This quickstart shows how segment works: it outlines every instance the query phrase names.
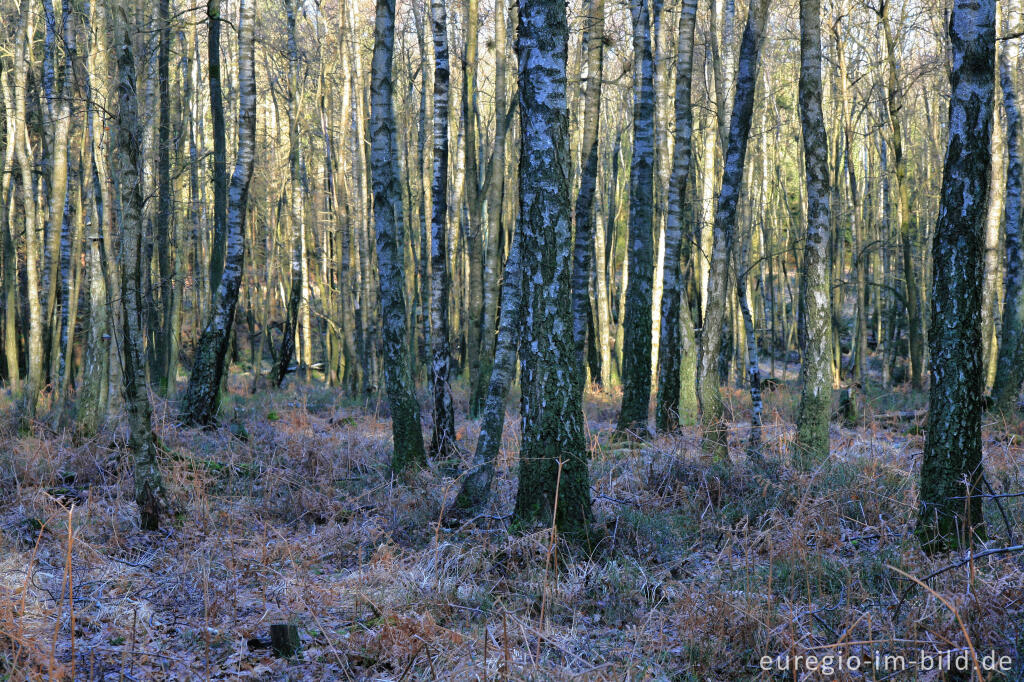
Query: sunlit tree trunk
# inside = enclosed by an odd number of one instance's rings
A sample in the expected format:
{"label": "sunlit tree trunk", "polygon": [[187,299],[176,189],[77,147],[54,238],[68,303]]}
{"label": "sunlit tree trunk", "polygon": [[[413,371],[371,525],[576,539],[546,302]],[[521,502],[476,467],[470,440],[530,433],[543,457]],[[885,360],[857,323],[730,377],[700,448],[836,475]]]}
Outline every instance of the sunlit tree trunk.
{"label": "sunlit tree trunk", "polygon": [[696,351],[693,326],[685,290],[682,281],[681,257],[685,218],[689,212],[687,187],[690,174],[692,147],[692,120],[691,91],[694,31],[698,0],[684,0],[680,14],[675,101],[675,137],[672,159],[672,170],[668,186],[665,240],[665,257],[658,367],[659,372],[656,417],[658,431],[670,431],[677,427],[680,421],[691,422],[696,415],[695,372]]}
{"label": "sunlit tree trunk", "polygon": [[487,231],[485,247],[485,261],[483,277],[483,302],[480,353],[480,376],[475,389],[478,394],[487,391],[487,397],[477,396],[477,402],[483,404],[486,420],[487,400],[491,393],[490,378],[496,357],[496,320],[498,313],[499,287],[499,272],[501,268],[501,252],[503,204],[505,187],[506,141],[506,79],[507,19],[502,0],[498,1],[495,17],[494,40],[495,48],[494,107],[495,129],[487,189]]}
{"label": "sunlit tree trunk", "polygon": [[43,320],[39,274],[40,242],[37,223],[37,207],[33,190],[35,186],[32,177],[34,158],[28,129],[27,98],[29,48],[32,41],[33,27],[31,0],[22,0],[20,27],[14,50],[14,97],[16,125],[15,146],[21,181],[21,199],[23,211],[25,232],[25,275],[29,314],[29,326],[27,350],[27,379],[24,398],[28,416],[34,416],[40,392],[44,383]]}

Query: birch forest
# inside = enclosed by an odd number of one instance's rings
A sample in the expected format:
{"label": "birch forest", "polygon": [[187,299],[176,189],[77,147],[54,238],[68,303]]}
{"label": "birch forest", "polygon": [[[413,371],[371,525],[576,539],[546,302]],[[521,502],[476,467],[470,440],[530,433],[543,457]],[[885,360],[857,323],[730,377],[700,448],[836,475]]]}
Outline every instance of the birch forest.
{"label": "birch forest", "polygon": [[0,0],[0,680],[1024,680],[1024,241],[1021,91],[1024,86],[1024,5],[1016,0],[139,0]]}

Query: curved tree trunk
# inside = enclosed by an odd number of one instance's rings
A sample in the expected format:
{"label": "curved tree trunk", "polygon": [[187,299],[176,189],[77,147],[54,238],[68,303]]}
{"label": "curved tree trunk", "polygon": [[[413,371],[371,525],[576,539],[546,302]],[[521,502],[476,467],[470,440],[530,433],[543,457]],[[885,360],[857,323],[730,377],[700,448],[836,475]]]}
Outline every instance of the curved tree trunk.
{"label": "curved tree trunk", "polygon": [[697,390],[704,450],[715,463],[728,463],[727,432],[721,398],[718,365],[726,303],[729,297],[729,270],[735,233],[736,213],[752,116],[760,50],[770,0],[759,0],[751,8],[741,44],[727,149],[714,225],[708,291],[715,295],[709,295],[701,329],[697,368]]}
{"label": "curved tree trunk", "polygon": [[461,490],[455,501],[454,507],[463,511],[478,510],[484,507],[490,496],[494,474],[494,462],[501,446],[507,394],[515,375],[515,366],[522,316],[522,289],[521,232],[516,229],[505,265],[501,294],[501,310],[493,368],[490,375],[487,398],[473,462],[473,467],[465,476]]}
{"label": "curved tree trunk", "polygon": [[240,94],[238,125],[238,148],[235,167],[229,187],[226,256],[223,270],[208,320],[198,343],[192,372],[182,402],[182,420],[191,424],[204,424],[212,422],[216,417],[230,334],[237,304],[244,262],[246,221],[249,187],[254,164],[256,113],[256,95],[253,40],[255,19],[254,0],[242,0],[239,30],[239,65],[238,74]]}

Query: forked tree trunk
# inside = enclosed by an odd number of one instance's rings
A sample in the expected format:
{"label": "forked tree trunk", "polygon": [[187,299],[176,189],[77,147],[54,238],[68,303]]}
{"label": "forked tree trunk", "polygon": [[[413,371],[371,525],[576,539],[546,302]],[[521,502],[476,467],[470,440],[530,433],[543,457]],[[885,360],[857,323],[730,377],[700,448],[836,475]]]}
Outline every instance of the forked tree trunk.
{"label": "forked tree trunk", "polygon": [[211,313],[198,343],[192,372],[182,402],[182,420],[191,424],[206,424],[212,422],[216,417],[231,331],[237,304],[244,262],[246,221],[249,187],[254,164],[256,115],[256,94],[254,60],[254,48],[255,0],[242,0],[239,29],[239,63],[238,76],[240,95],[238,125],[238,148],[235,167],[229,188],[226,254],[223,272],[215,295]]}
{"label": "forked tree trunk", "polygon": [[975,545],[975,539],[985,539],[981,484],[983,475],[981,429],[984,376],[981,364],[981,318],[984,232],[990,168],[989,150],[994,89],[995,47],[995,0],[955,0],[948,30],[952,51],[950,124],[939,211],[933,243],[932,326],[930,337],[930,406],[921,476],[919,517],[916,533],[927,553]]}
{"label": "forked tree trunk", "polygon": [[494,474],[494,463],[500,449],[504,424],[507,394],[515,375],[515,363],[520,336],[520,327],[522,319],[522,283],[521,232],[516,229],[505,265],[501,293],[501,307],[494,362],[489,381],[488,393],[472,468],[465,476],[461,490],[455,501],[454,507],[461,512],[480,510],[485,506],[490,496]]}

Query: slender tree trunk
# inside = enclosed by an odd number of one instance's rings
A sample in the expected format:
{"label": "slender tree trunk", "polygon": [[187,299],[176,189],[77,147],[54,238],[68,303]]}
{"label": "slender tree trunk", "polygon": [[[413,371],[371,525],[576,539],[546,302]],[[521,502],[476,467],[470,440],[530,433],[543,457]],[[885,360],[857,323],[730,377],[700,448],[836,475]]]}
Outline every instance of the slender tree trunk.
{"label": "slender tree trunk", "polygon": [[134,458],[135,499],[139,509],[141,527],[145,530],[158,530],[160,512],[164,508],[162,480],[157,462],[157,441],[151,424],[151,412],[143,348],[143,305],[142,256],[144,252],[142,172],[143,161],[141,147],[142,129],[138,117],[135,65],[131,45],[131,30],[124,5],[118,2],[108,8],[108,34],[115,40],[117,114],[115,135],[112,146],[113,175],[120,207],[121,285],[121,325],[123,386],[129,426],[129,446]]}
{"label": "slender tree trunk", "polygon": [[658,431],[670,431],[676,428],[681,420],[689,422],[696,411],[695,376],[695,339],[686,293],[682,283],[681,259],[684,219],[689,210],[687,187],[690,173],[692,149],[692,118],[691,93],[693,50],[693,38],[698,0],[684,0],[680,15],[675,102],[675,140],[673,150],[671,175],[669,179],[665,237],[665,257],[658,367],[659,373],[656,418]]}
{"label": "slender tree trunk", "polygon": [[253,169],[255,152],[256,98],[254,49],[255,0],[242,0],[240,12],[238,79],[239,87],[238,146],[235,168],[230,182],[225,263],[209,318],[198,343],[192,372],[182,402],[182,420],[190,424],[208,424],[216,418],[221,386],[243,270],[245,247],[245,232],[249,187]]}
{"label": "slender tree trunk", "polygon": [[501,445],[505,416],[507,394],[515,375],[515,363],[520,336],[520,327],[522,319],[522,262],[520,250],[521,232],[516,230],[505,265],[501,293],[501,306],[494,364],[490,376],[487,398],[472,467],[466,474],[460,492],[455,501],[454,507],[462,512],[480,510],[485,506],[490,497],[494,475],[494,463]]}
{"label": "slender tree trunk", "polygon": [[989,151],[994,87],[995,49],[995,0],[955,0],[948,30],[952,51],[950,122],[940,204],[933,245],[932,332],[930,336],[930,407],[921,477],[919,518],[916,532],[926,552],[937,552],[952,548],[973,547],[975,537],[985,539],[981,489],[983,471],[981,433],[983,380],[981,349],[981,318],[984,232],[990,167]]}
{"label": "slender tree trunk", "polygon": [[295,0],[285,0],[288,29],[288,83],[289,161],[289,223],[291,231],[292,247],[290,263],[291,284],[275,379],[276,385],[280,386],[287,374],[296,349],[296,334],[299,324],[299,318],[303,317],[304,333],[306,325],[304,314],[308,309],[305,256],[304,189],[302,179],[302,155],[299,134],[299,120],[302,106],[300,92],[299,56],[296,40]]}
{"label": "slender tree trunk", "polygon": [[604,27],[604,0],[590,0],[586,31],[587,37],[587,76],[583,123],[581,180],[575,206],[575,226],[574,265],[572,283],[573,340],[579,366],[578,377],[578,391],[581,397],[586,379],[584,355],[590,309],[590,282],[594,235],[593,225],[594,203],[598,166],[598,147],[602,78]]}
{"label": "slender tree trunk", "polygon": [[523,525],[542,524],[570,537],[586,538],[592,516],[586,446],[584,439],[582,405],[575,389],[576,358],[571,333],[571,269],[572,227],[568,180],[569,148],[566,96],[567,18],[563,0],[520,0],[518,42],[520,66],[519,93],[521,124],[521,151],[519,179],[523,261],[524,337],[522,341],[523,430],[514,518]]}
{"label": "slender tree trunk", "polygon": [[830,182],[827,157],[828,143],[822,111],[820,0],[801,0],[800,7],[801,36],[800,40],[801,62],[799,84],[799,97],[807,196],[807,226],[803,263],[805,332],[801,349],[801,396],[797,419],[797,434],[794,457],[801,465],[808,466],[827,458],[829,451],[829,422],[831,413],[832,361],[831,263],[829,258],[830,238]]}
{"label": "slender tree trunk", "polygon": [[476,383],[476,393],[482,393],[485,389],[488,396],[478,395],[476,401],[483,404],[486,418],[487,400],[491,394],[490,386],[496,351],[496,320],[498,312],[499,272],[501,265],[501,243],[506,154],[506,64],[507,20],[503,0],[499,0],[496,6],[494,35],[495,65],[494,106],[495,130],[487,188],[487,228],[483,282],[483,301],[479,379]]}
{"label": "slender tree trunk", "polygon": [[1008,58],[1004,49],[999,56],[1000,80],[1003,92],[1008,163],[1005,190],[1005,255],[1004,298],[1001,335],[998,352],[996,379],[993,389],[993,397],[997,408],[1004,409],[1009,407],[1018,399],[1024,378],[1024,354],[1021,342],[1024,319],[1024,245],[1022,241],[1022,204],[1021,117]]}
{"label": "slender tree trunk", "polygon": [[654,149],[654,64],[651,50],[649,0],[631,0],[634,49],[638,84],[634,87],[634,137],[630,175],[628,252],[629,256],[629,275],[624,316],[624,345],[622,351],[623,398],[618,423],[619,431],[646,431],[651,388],[651,367],[653,255],[653,171]]}
{"label": "slender tree trunk", "polygon": [[210,111],[213,127],[213,135],[214,151],[213,155],[214,221],[213,239],[210,254],[210,286],[209,295],[212,300],[218,288],[224,265],[224,253],[226,240],[227,200],[228,183],[226,153],[226,139],[220,65],[221,0],[207,0],[208,32],[208,79],[210,95]]}
{"label": "slender tree trunk", "polygon": [[909,328],[909,344],[912,386],[919,389],[922,385],[924,347],[925,343],[921,307],[921,291],[913,261],[913,222],[911,217],[909,180],[907,176],[907,163],[904,155],[902,125],[900,113],[903,101],[896,55],[897,46],[892,32],[888,13],[890,2],[883,2],[879,13],[886,43],[887,75],[887,110],[894,164],[894,176],[896,181],[897,207],[900,232],[905,303]]}
{"label": "slender tree trunk", "polygon": [[728,144],[713,232],[714,240],[712,248],[708,290],[716,295],[709,296],[701,331],[697,367],[697,391],[700,407],[703,447],[714,463],[728,463],[727,432],[721,398],[718,366],[726,304],[729,296],[729,268],[735,233],[736,213],[752,116],[760,50],[768,8],[769,0],[759,0],[751,7],[741,43],[733,107],[729,128]]}
{"label": "slender tree trunk", "polygon": [[43,312],[40,293],[39,276],[40,239],[37,229],[37,215],[35,198],[33,192],[32,168],[34,160],[28,128],[27,99],[29,48],[32,42],[33,26],[30,0],[21,0],[21,27],[14,51],[14,84],[15,114],[17,129],[15,143],[20,174],[25,233],[25,274],[29,313],[29,329],[27,351],[28,362],[25,401],[27,416],[33,417],[44,380],[43,371]]}
{"label": "slender tree trunk", "polygon": [[392,101],[392,76],[395,6],[394,0],[378,0],[376,8],[371,88],[372,187],[375,224],[384,353],[384,375],[391,414],[394,446],[391,466],[397,471],[426,465],[420,422],[419,406],[414,397],[406,339],[406,324],[403,265],[397,239],[401,214]]}
{"label": "slender tree trunk", "polygon": [[446,10],[444,0],[432,0],[430,5],[435,64],[433,90],[433,161],[431,247],[431,346],[432,354],[431,377],[433,400],[433,428],[430,451],[435,458],[446,461],[456,454],[454,412],[449,381],[451,354],[449,335],[449,299],[447,205],[448,183],[448,126],[449,64]]}

